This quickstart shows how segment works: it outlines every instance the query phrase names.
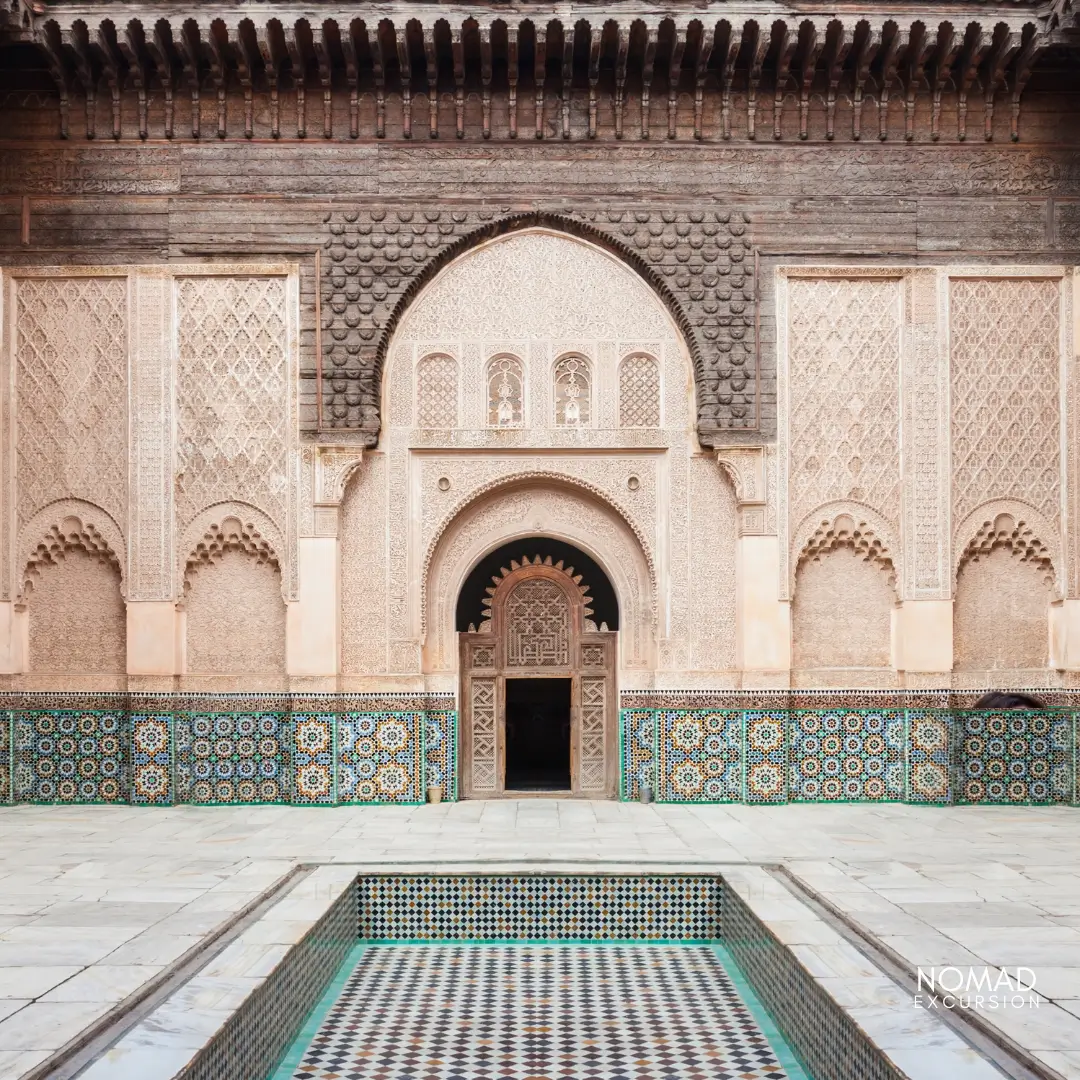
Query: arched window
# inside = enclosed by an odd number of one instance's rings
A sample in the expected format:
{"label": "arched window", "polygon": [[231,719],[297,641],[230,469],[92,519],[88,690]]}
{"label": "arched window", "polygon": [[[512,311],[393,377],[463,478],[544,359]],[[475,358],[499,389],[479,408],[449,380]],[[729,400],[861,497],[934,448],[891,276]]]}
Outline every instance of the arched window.
{"label": "arched window", "polygon": [[508,428],[522,427],[523,419],[523,391],[524,381],[521,363],[513,356],[497,356],[489,363],[487,378],[487,422],[489,427]]}
{"label": "arched window", "polygon": [[643,354],[633,354],[624,358],[619,369],[619,426],[623,428],[654,428],[660,426],[660,381],[659,366],[653,357]]}
{"label": "arched window", "polygon": [[416,408],[417,426],[423,428],[453,428],[457,426],[458,386],[458,364],[452,357],[445,355],[432,355],[422,359],[417,366],[416,377]]}
{"label": "arched window", "polygon": [[587,427],[591,420],[591,381],[589,364],[586,358],[578,355],[570,355],[560,359],[556,365],[554,374],[555,408],[555,425],[562,427]]}

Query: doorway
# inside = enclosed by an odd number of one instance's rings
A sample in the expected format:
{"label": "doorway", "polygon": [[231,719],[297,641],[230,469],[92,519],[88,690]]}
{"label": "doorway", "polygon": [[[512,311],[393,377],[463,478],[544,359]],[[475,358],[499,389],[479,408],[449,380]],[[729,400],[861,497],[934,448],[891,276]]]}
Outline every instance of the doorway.
{"label": "doorway", "polygon": [[524,791],[571,791],[571,678],[526,677],[505,679],[505,789]]}

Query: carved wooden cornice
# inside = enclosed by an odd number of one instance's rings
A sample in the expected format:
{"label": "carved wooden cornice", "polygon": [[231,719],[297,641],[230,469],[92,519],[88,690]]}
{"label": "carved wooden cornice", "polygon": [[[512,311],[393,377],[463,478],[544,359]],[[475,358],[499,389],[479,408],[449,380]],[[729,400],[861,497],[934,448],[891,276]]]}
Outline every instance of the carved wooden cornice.
{"label": "carved wooden cornice", "polygon": [[[529,14],[528,7],[502,12],[470,7],[391,6],[372,9],[257,2],[245,5],[4,2],[0,39],[35,42],[43,51],[60,95],[61,133],[67,135],[72,93],[87,101],[87,135],[94,138],[95,98],[107,93],[113,104],[112,136],[120,138],[120,94],[131,91],[139,96],[139,136],[147,137],[147,98],[160,96],[166,102],[159,137],[188,136],[172,128],[176,95],[217,102],[215,130],[200,130],[199,109],[194,107],[191,137],[251,138],[255,97],[268,100],[273,137],[326,138],[387,137],[386,96],[402,98],[399,138],[491,138],[493,108],[506,109],[509,138],[596,138],[598,101],[611,108],[616,138],[701,138],[705,98],[716,97],[722,114],[718,138],[732,138],[733,90],[746,112],[748,138],[782,138],[784,109],[797,110],[800,138],[807,138],[807,117],[815,88],[828,107],[828,138],[835,138],[837,101],[852,98],[850,138],[889,137],[888,100],[894,93],[904,100],[904,137],[912,139],[916,109],[933,110],[935,134],[944,89],[959,95],[962,118],[955,138],[967,138],[966,115],[980,105],[987,140],[996,99],[1010,102],[1013,140],[1019,138],[1019,97],[1042,50],[1075,42],[1079,20],[1075,0],[1002,4],[881,4],[865,15],[845,15],[773,3],[662,10],[635,3],[611,8],[566,5]],[[349,95],[348,130],[335,129],[334,96]],[[440,125],[438,99],[452,94],[456,123]],[[519,128],[519,105],[531,93],[540,107],[527,109],[530,131]],[[361,126],[359,102],[364,95],[375,100],[374,121]],[[637,98],[640,131],[628,131],[625,122],[629,99]],[[466,98],[482,96],[482,121],[466,120]],[[877,124],[862,117],[864,96],[876,105]],[[426,116],[414,113],[413,94],[427,95]],[[586,106],[588,123],[571,123],[571,113]],[[290,91],[288,111],[278,96]]]}

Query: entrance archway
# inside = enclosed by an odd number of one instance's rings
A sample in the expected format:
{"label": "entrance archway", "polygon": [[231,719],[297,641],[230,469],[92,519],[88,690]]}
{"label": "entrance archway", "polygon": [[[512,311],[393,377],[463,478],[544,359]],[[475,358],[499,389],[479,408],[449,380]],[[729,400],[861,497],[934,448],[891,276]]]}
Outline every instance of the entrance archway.
{"label": "entrance archway", "polygon": [[[490,577],[480,604],[479,621],[459,634],[462,719],[462,792],[465,797],[493,797],[530,791],[545,791],[593,798],[613,796],[617,774],[615,714],[618,610],[611,587],[600,567],[577,551],[591,581],[561,554],[570,546],[539,539],[508,544],[522,556],[479,563],[463,591],[463,600],[474,594],[469,582],[499,561],[502,565]],[[597,623],[590,585],[604,595],[601,606],[608,617]],[[545,545],[558,547],[555,553],[522,554]]]}

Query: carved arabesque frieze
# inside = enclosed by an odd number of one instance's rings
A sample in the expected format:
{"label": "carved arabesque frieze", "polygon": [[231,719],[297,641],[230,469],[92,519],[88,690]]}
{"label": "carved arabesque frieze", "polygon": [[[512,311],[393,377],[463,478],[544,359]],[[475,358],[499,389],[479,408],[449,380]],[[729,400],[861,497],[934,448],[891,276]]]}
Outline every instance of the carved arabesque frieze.
{"label": "carved arabesque frieze", "polygon": [[[182,532],[177,546],[178,556],[182,561],[177,568],[177,580],[185,582],[191,569],[220,557],[229,546],[238,547],[281,569],[284,564],[285,537],[272,519],[256,506],[236,501],[228,501],[208,507],[196,515]],[[284,600],[288,601],[287,581],[282,573],[282,594]]]}
{"label": "carved arabesque frieze", "polygon": [[[126,580],[123,568],[124,549],[118,526],[98,508],[73,500],[66,500],[46,508],[32,519],[24,529],[24,538],[20,544],[19,564],[20,570],[19,591],[15,601],[19,606],[26,603],[43,566],[61,561],[68,550],[79,549],[116,568],[121,580],[121,595],[125,595]],[[43,532],[41,526],[50,515],[54,521]]]}
{"label": "carved arabesque frieze", "polygon": [[1035,510],[1013,500],[998,500],[980,508],[968,517],[957,532],[956,547],[960,552],[953,578],[953,587],[965,564],[986,557],[995,549],[1006,548],[1022,561],[1031,563],[1038,567],[1046,583],[1055,588],[1058,598],[1063,594],[1062,577],[1057,568],[1057,551],[1043,540],[1040,528],[1047,527]]}
{"label": "carved arabesque frieze", "polygon": [[184,596],[190,590],[192,576],[201,568],[221,561],[226,552],[233,550],[240,551],[259,562],[268,564],[280,571],[278,557],[270,543],[261,535],[251,522],[244,523],[239,517],[226,516],[218,523],[213,523],[193,550],[189,552],[184,577]]}
{"label": "carved arabesque frieze", "polygon": [[[536,459],[532,460],[471,458],[467,459],[424,458],[420,469],[423,510],[421,514],[422,578],[428,577],[432,560],[443,535],[470,505],[498,490],[538,484],[564,486],[570,490],[577,490],[606,504],[620,517],[637,540],[649,570],[650,579],[655,583],[656,461],[649,458],[612,458]],[[426,596],[421,604],[421,627],[427,626]],[[451,481],[445,490],[439,485],[442,478]],[[632,490],[628,483],[632,477],[638,481]]]}
{"label": "carved arabesque frieze", "polygon": [[[324,427],[362,428],[373,445],[380,428],[380,384],[386,351],[396,326],[421,288],[457,256],[493,237],[537,226],[589,240],[625,263],[665,305],[689,348],[696,376],[699,438],[707,445],[723,429],[747,429],[755,427],[757,381],[754,338],[754,288],[748,217],[722,208],[647,208],[639,204],[633,208],[565,214],[546,211],[500,215],[490,210],[349,209],[328,215],[322,285],[323,327]],[[589,336],[617,339],[628,335],[617,332]],[[655,337],[655,330],[630,336]]]}
{"label": "carved arabesque frieze", "polygon": [[536,535],[557,536],[591,554],[609,575],[620,601],[620,653],[623,666],[641,667],[649,664],[656,617],[656,590],[643,548],[625,520],[608,504],[585,492],[539,480],[535,485],[492,491],[463,509],[442,534],[421,582],[425,610],[429,611],[425,650],[425,671],[453,670],[457,664],[455,617],[457,594],[473,566],[483,555],[509,541]]}
{"label": "carved arabesque frieze", "polygon": [[892,541],[888,523],[872,509],[848,503],[822,507],[806,519],[796,533],[792,547],[791,576],[787,600],[794,595],[799,565],[807,560],[819,559],[822,555],[840,546],[848,547],[865,560],[879,566],[885,572],[894,591],[898,591],[898,572],[895,543]]}

